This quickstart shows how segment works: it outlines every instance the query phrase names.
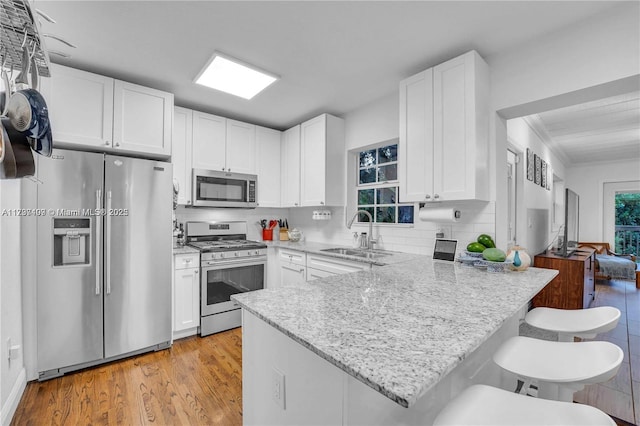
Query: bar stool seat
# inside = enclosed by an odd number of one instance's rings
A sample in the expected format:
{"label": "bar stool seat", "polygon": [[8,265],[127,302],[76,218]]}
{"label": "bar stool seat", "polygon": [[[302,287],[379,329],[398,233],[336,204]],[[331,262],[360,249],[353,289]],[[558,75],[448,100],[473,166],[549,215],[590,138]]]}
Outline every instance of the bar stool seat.
{"label": "bar stool seat", "polygon": [[596,408],[586,405],[532,398],[485,385],[472,385],[450,402],[438,415],[434,422],[435,426],[456,425],[490,425],[494,426],[547,425],[579,426],[598,425],[613,425],[617,424],[606,414]]}
{"label": "bar stool seat", "polygon": [[617,308],[608,306],[603,306],[594,308],[570,310],[542,307],[536,308],[527,313],[525,317],[525,322],[534,327],[545,330],[557,332],[559,336],[559,341],[563,342],[573,342],[575,337],[585,338],[589,339],[594,338],[597,334],[612,330],[617,326],[621,313]]}
{"label": "bar stool seat", "polygon": [[543,398],[571,402],[573,401],[573,393],[582,389],[586,385],[604,382],[614,377],[617,373],[623,359],[623,351],[617,346],[609,342],[598,341],[586,342],[555,342],[542,340],[521,336],[516,336],[507,340],[495,353],[493,359],[503,369],[523,378],[525,382],[538,381],[540,391],[539,396]]}

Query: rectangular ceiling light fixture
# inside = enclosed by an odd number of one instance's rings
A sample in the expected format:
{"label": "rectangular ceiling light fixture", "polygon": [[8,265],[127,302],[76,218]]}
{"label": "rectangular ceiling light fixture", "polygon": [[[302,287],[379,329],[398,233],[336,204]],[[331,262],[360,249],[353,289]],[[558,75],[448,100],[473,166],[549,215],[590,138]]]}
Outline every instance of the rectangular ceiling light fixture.
{"label": "rectangular ceiling light fixture", "polygon": [[277,80],[279,77],[265,72],[255,67],[228,56],[215,52],[204,68],[195,79],[195,83],[202,85],[247,99],[250,99]]}

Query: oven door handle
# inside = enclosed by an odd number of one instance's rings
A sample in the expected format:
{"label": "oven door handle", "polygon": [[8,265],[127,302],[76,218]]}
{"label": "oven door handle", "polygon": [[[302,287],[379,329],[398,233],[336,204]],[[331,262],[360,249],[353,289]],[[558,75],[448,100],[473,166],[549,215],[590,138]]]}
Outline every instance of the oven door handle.
{"label": "oven door handle", "polygon": [[266,264],[267,259],[266,256],[259,256],[261,257],[246,258],[226,260],[202,261],[201,264],[202,269],[220,269],[220,267],[232,266],[234,265],[251,266],[263,264]]}

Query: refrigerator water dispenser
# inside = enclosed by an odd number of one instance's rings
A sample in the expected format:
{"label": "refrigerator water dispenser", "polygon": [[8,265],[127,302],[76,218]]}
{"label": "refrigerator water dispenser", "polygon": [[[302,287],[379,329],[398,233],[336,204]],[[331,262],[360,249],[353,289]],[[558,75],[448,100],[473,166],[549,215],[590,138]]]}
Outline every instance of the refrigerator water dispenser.
{"label": "refrigerator water dispenser", "polygon": [[72,265],[77,266],[90,264],[91,230],[91,218],[53,218],[54,257],[53,262],[53,266],[67,266]]}

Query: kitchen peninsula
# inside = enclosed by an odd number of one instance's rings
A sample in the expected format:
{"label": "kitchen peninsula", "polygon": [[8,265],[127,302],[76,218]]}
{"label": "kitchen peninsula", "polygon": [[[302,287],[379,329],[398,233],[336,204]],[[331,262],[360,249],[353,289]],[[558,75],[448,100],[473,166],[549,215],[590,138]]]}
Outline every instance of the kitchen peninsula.
{"label": "kitchen peninsula", "polygon": [[305,283],[232,296],[243,307],[243,412],[245,424],[430,424],[445,403],[472,383],[480,382],[500,386],[504,377],[490,360],[499,343],[518,333],[518,318],[522,308],[557,275],[557,271],[533,268],[521,273],[512,272],[496,274],[424,256],[415,260],[345,275],[340,275]]}

